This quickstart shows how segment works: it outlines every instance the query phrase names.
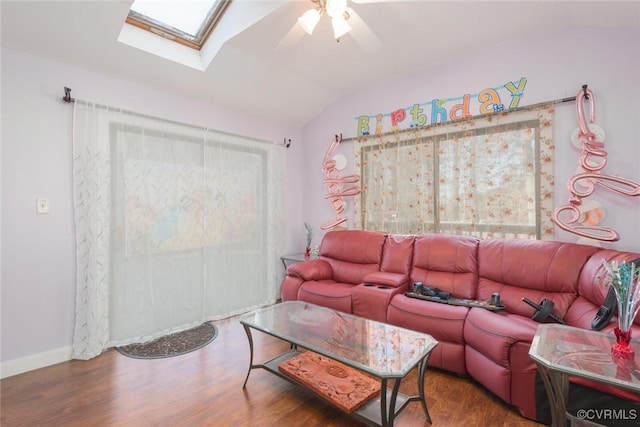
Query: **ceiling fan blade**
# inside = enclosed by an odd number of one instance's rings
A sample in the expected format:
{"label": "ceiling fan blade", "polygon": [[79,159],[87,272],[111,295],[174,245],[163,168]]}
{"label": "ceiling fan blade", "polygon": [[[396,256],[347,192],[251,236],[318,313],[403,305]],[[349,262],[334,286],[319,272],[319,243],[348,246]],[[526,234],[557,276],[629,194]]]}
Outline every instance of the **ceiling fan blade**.
{"label": "ceiling fan blade", "polygon": [[300,24],[297,21],[287,33],[277,46],[275,50],[287,50],[293,48],[303,38],[306,33]]}
{"label": "ceiling fan blade", "polygon": [[409,2],[426,1],[424,0],[350,0],[354,3],[358,4],[377,3],[384,3],[403,2]]}
{"label": "ceiling fan blade", "polygon": [[350,16],[348,22],[352,29],[349,33],[363,50],[369,53],[373,53],[377,51],[382,47],[382,43],[380,40],[371,29],[357,13],[351,8],[347,8],[347,11]]}

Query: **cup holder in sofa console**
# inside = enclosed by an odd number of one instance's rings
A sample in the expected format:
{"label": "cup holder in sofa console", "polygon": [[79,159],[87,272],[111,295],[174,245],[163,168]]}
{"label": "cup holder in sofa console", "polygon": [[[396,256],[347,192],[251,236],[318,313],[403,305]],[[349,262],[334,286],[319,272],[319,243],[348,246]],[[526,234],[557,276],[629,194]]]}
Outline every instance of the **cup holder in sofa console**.
{"label": "cup holder in sofa console", "polygon": [[373,284],[374,283],[364,283],[363,286],[372,288],[375,287],[379,289],[387,290],[392,288],[390,286]]}

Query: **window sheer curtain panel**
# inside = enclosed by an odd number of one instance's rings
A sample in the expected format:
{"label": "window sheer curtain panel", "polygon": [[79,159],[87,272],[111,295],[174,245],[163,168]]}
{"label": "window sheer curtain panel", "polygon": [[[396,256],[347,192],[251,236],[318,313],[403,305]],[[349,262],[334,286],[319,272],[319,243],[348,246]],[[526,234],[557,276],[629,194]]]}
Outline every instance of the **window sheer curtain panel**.
{"label": "window sheer curtain panel", "polygon": [[77,100],[74,106],[73,131],[73,173],[77,279],[76,316],[73,346],[73,358],[90,359],[110,347],[151,340],[163,335],[192,327],[205,321],[227,317],[275,302],[278,284],[282,277],[279,261],[283,248],[284,222],[283,217],[284,147],[252,139],[145,116]]}
{"label": "window sheer curtain panel", "polygon": [[513,237],[535,239],[553,239],[553,167],[554,149],[552,129],[553,107],[551,103],[540,106],[450,122],[433,126],[386,134],[360,137],[354,144],[355,169],[361,174],[362,192],[354,201],[354,217],[357,228],[409,234],[440,232],[488,237]]}

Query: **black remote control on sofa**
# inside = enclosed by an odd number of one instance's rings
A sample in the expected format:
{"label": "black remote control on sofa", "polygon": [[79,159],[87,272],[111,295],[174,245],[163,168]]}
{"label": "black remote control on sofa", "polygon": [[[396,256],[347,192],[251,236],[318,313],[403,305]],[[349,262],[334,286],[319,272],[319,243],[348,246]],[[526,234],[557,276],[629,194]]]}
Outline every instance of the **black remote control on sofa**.
{"label": "black remote control on sofa", "polygon": [[610,321],[614,313],[616,306],[617,298],[613,287],[609,287],[609,289],[604,302],[602,306],[598,310],[594,319],[591,324],[591,329],[598,331],[604,328]]}

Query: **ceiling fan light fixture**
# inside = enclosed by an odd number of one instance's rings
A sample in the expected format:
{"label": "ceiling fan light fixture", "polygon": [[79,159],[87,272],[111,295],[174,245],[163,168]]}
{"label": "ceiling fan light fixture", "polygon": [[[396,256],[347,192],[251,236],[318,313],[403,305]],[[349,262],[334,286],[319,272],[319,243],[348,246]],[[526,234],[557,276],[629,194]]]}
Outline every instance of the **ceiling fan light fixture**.
{"label": "ceiling fan light fixture", "polygon": [[351,28],[347,22],[342,16],[337,18],[332,18],[331,21],[334,32],[334,39],[338,39],[349,32]]}
{"label": "ceiling fan light fixture", "polygon": [[327,13],[331,18],[335,19],[343,16],[346,10],[347,6],[347,0],[326,0],[325,7]]}
{"label": "ceiling fan light fixture", "polygon": [[316,9],[308,9],[303,15],[298,18],[299,23],[304,30],[306,32],[310,35],[312,35],[313,31],[318,23],[321,17],[320,12]]}

